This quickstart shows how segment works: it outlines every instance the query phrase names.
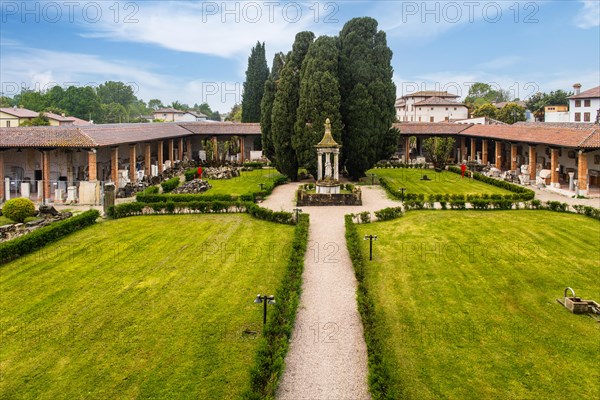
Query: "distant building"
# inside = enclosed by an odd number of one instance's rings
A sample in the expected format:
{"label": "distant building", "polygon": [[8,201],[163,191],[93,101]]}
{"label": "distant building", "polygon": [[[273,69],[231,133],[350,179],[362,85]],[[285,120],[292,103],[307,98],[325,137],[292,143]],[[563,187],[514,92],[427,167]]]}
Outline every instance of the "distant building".
{"label": "distant building", "polygon": [[564,105],[550,105],[544,107],[544,122],[570,122],[569,110],[568,106]]}
{"label": "distant building", "polygon": [[488,125],[507,125],[507,124],[501,121],[485,116],[481,117],[475,117],[467,119],[454,121],[454,123],[461,124],[467,124]]}
{"label": "distant building", "polygon": [[600,113],[600,86],[581,92],[580,93],[581,84],[576,83],[573,87],[575,91],[574,95],[569,97],[570,122],[597,123]]}
{"label": "distant building", "polygon": [[447,92],[431,91],[421,91],[406,95],[396,100],[396,115],[399,121],[404,122],[446,122],[456,120],[460,120],[468,118],[468,109],[465,105],[455,101],[459,96]]}
{"label": "distant building", "polygon": [[154,111],[154,119],[158,119],[162,120],[166,122],[184,122],[205,121],[207,120],[207,116],[201,113],[193,111],[187,111],[179,110],[172,108],[161,108]]}
{"label": "distant building", "polygon": [[15,107],[9,108],[0,108],[0,127],[17,127],[23,122],[37,117],[39,113],[27,109],[14,106]]}

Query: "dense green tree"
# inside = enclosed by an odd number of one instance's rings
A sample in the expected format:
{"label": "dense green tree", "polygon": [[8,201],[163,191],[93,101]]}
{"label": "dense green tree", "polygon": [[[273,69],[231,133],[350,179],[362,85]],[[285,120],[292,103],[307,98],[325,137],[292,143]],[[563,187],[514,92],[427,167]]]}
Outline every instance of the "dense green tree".
{"label": "dense green tree", "polygon": [[66,89],[63,97],[61,101],[58,105],[61,108],[68,111],[68,114],[86,120],[92,119],[96,122],[100,123],[102,112],[100,108],[100,102],[94,88],[88,86],[82,87],[71,86]]}
{"label": "dense green tree", "polygon": [[0,96],[0,107],[12,107],[15,103],[14,104],[14,99],[11,98],[6,96]]}
{"label": "dense green tree", "polygon": [[496,119],[498,111],[496,107],[490,103],[485,103],[480,106],[475,108],[472,114],[473,117],[487,117],[491,118]]}
{"label": "dense green tree", "polygon": [[184,103],[182,103],[177,100],[174,100],[169,107],[172,108],[179,110],[186,111],[190,109],[189,105]]}
{"label": "dense green tree", "polygon": [[161,100],[157,99],[152,99],[148,101],[148,107],[153,110],[156,110],[160,108],[163,108],[164,106]]}
{"label": "dense green tree", "polygon": [[292,50],[286,58],[286,62],[282,70],[274,100],[272,112],[272,134],[275,152],[276,166],[281,173],[287,175],[292,181],[296,181],[298,176],[298,162],[295,150],[291,143],[294,132],[294,128],[299,101],[300,81],[300,72],[302,63],[315,36],[312,32],[304,31],[296,35]]}
{"label": "dense green tree", "polygon": [[568,97],[574,94],[573,93],[564,91],[559,89],[560,90],[553,91],[546,93],[539,92],[528,98],[525,102],[527,109],[530,110],[538,121],[544,121],[545,115],[544,107],[548,106],[565,105],[569,105]]}
{"label": "dense green tree", "polygon": [[227,121],[237,122],[241,122],[242,114],[242,106],[239,104],[234,104],[234,105],[230,111],[228,116],[224,119]]}
{"label": "dense green tree", "polygon": [[265,82],[268,78],[269,74],[265,53],[265,43],[257,42],[256,46],[251,50],[251,54],[248,59],[248,65],[246,73],[246,79],[243,86],[242,113],[242,122],[260,122],[261,118],[261,102],[263,95]]}
{"label": "dense green tree", "polygon": [[397,134],[390,129],[395,117],[396,88],[392,80],[393,72],[391,65],[392,52],[388,46],[385,32],[377,30],[377,21],[371,18],[353,18],[344,25],[339,37],[340,58],[339,75],[342,120],[344,125],[343,134],[343,157],[347,171],[353,179],[363,177],[366,170],[376,163],[378,159],[389,157],[390,143]]}
{"label": "dense green tree", "polygon": [[137,100],[137,99],[131,86],[119,81],[108,81],[99,85],[97,89],[97,93],[99,100],[102,104],[118,103],[125,107],[126,107],[131,103]]}
{"label": "dense green tree", "polygon": [[445,138],[437,137],[431,137],[433,138],[428,138],[423,141],[423,150],[436,169],[442,169],[446,166],[448,159],[452,154],[455,142],[454,138],[450,137]]}
{"label": "dense green tree", "polygon": [[299,165],[307,169],[313,176],[317,177],[317,154],[315,146],[324,135],[324,123],[328,117],[332,127],[332,135],[338,144],[342,144],[341,136],[342,130],[342,122],[340,110],[341,98],[339,90],[338,73],[338,66],[339,52],[335,37],[321,36],[312,43],[303,61],[300,76],[300,95],[292,144],[295,150]]}
{"label": "dense green tree", "polygon": [[508,103],[498,112],[497,119],[508,124],[512,124],[519,121],[525,121],[526,119],[525,108],[521,106],[516,103]]}
{"label": "dense green tree", "polygon": [[275,54],[272,65],[271,71],[269,77],[265,83],[263,97],[261,103],[261,144],[263,155],[274,163],[275,163],[275,151],[273,142],[271,124],[272,126],[272,110],[278,82],[280,77],[280,73],[285,63],[285,55],[280,52]]}
{"label": "dense green tree", "polygon": [[500,90],[495,90],[492,86],[486,83],[476,82],[469,88],[469,92],[464,102],[467,107],[472,110],[484,104],[489,103],[504,102],[510,100],[510,95],[507,91],[499,89]]}
{"label": "dense green tree", "polygon": [[19,95],[15,96],[15,104],[20,107],[35,111],[41,111],[49,106],[46,98],[42,92],[36,91],[32,89],[23,89]]}
{"label": "dense green tree", "polygon": [[114,102],[109,104],[101,104],[100,109],[100,114],[99,118],[98,123],[106,124],[115,123],[123,123],[127,122],[128,117],[128,113],[126,109],[122,104]]}

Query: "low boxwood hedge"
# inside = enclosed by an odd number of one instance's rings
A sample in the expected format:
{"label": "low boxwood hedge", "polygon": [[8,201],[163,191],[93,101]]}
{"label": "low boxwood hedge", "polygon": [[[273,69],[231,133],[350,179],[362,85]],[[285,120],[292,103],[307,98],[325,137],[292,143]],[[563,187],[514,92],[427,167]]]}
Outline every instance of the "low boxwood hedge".
{"label": "low boxwood hedge", "polygon": [[[531,200],[535,197],[535,193],[533,190],[508,182],[489,177],[477,172],[473,172],[473,179],[498,187],[502,188],[520,195],[520,200]],[[448,171],[458,174],[462,174],[460,168],[453,166],[449,166]]]}
{"label": "low boxwood hedge", "polygon": [[168,193],[170,192],[179,186],[180,182],[180,181],[179,177],[174,177],[172,178],[167,180],[161,183],[162,188],[164,193]]}
{"label": "low boxwood hedge", "polygon": [[100,214],[97,210],[89,210],[79,215],[52,224],[33,231],[25,235],[0,244],[0,264],[4,264],[19,257],[29,253],[72,233],[95,223]]}
{"label": "low boxwood hedge", "polygon": [[301,289],[302,280],[301,276],[304,268],[304,256],[306,251],[308,238],[309,216],[302,213],[296,226],[290,254],[282,284],[275,293],[276,303],[263,330],[263,335],[260,342],[255,360],[250,373],[250,385],[243,395],[242,399],[273,399],[284,368],[284,360],[287,353],[294,325]]}

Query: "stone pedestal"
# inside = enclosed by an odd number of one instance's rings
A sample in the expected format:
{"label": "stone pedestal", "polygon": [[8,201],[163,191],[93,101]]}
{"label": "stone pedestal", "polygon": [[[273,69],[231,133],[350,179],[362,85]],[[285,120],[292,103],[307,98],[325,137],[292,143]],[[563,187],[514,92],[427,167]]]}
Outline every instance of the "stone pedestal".
{"label": "stone pedestal", "polygon": [[67,203],[77,202],[77,187],[75,186],[69,186],[67,189]]}
{"label": "stone pedestal", "polygon": [[55,190],[54,199],[54,203],[62,203],[64,198],[65,191],[61,188],[56,188]]}
{"label": "stone pedestal", "polygon": [[325,182],[317,182],[316,185],[316,193],[319,194],[337,194],[341,193],[340,186],[338,182],[333,182],[329,183]]}
{"label": "stone pedestal", "polygon": [[575,173],[574,172],[570,172],[568,173],[569,177],[569,191],[574,191],[574,185],[575,187],[574,178]]}
{"label": "stone pedestal", "polygon": [[39,203],[42,203],[43,201],[43,197],[44,183],[41,181],[37,181],[37,198]]}
{"label": "stone pedestal", "polygon": [[29,199],[31,186],[29,182],[22,182],[20,186],[21,190],[21,197]]}
{"label": "stone pedestal", "polygon": [[11,199],[10,184],[10,178],[5,178],[4,183],[5,200],[7,201]]}
{"label": "stone pedestal", "polygon": [[98,203],[99,193],[99,186],[97,182],[93,182],[81,181],[79,187],[79,204],[90,205],[95,205]]}

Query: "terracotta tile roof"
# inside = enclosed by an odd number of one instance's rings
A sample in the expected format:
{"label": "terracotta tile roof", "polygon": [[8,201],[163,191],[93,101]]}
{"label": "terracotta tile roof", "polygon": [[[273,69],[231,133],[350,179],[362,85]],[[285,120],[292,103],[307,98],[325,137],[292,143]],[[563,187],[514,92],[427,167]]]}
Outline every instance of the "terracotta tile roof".
{"label": "terracotta tile roof", "polygon": [[99,146],[107,146],[128,143],[135,143],[155,140],[163,138],[166,139],[191,135],[189,131],[181,127],[176,123],[126,123],[124,124],[107,124],[80,126],[81,131],[88,135]]}
{"label": "terracotta tile roof", "polygon": [[472,125],[468,124],[444,123],[445,122],[435,123],[424,122],[418,123],[411,123],[401,122],[399,123],[394,123],[392,127],[399,129],[401,133],[410,135],[415,134],[440,134],[449,135],[458,134]]}
{"label": "terracotta tile roof", "polygon": [[72,119],[73,119],[73,125],[79,126],[82,125],[93,125],[90,122],[76,117],[68,117]]}
{"label": "terracotta tile roof", "polygon": [[415,103],[414,102],[414,106],[451,106],[458,107],[456,106],[466,107],[465,105],[457,102],[439,97],[430,97],[426,99]]}
{"label": "terracotta tile roof", "polygon": [[580,147],[585,143],[587,148],[591,146],[597,141],[596,137],[598,128],[594,127],[587,129],[575,129],[555,127],[546,127],[519,125],[473,125],[461,133],[461,135],[525,143],[536,143],[575,148]]}
{"label": "terracotta tile roof", "polygon": [[584,140],[580,143],[579,147],[584,148],[592,148],[596,149],[600,148],[600,129],[597,128]]}
{"label": "terracotta tile roof", "polygon": [[177,124],[195,134],[216,135],[246,135],[253,134],[257,135],[261,133],[260,123],[245,123],[223,122],[208,122],[200,121],[198,122],[181,122]]}
{"label": "terracotta tile roof", "polygon": [[420,92],[416,92],[408,94],[407,94],[401,97],[403,99],[414,97],[441,97],[456,98],[460,97],[460,96],[450,93],[446,91],[418,91]]}
{"label": "terracotta tile roof", "polygon": [[584,91],[579,94],[568,97],[570,99],[583,99],[596,98],[600,98],[600,86],[597,86],[597,87]]}
{"label": "terracotta tile roof", "polygon": [[561,128],[576,129],[590,129],[595,127],[599,127],[599,125],[590,123],[574,122],[533,122],[519,121],[512,125],[515,126],[523,126],[551,127]]}
{"label": "terracotta tile roof", "polygon": [[154,114],[161,113],[172,113],[183,114],[186,112],[184,111],[172,108],[161,108],[154,111]]}
{"label": "terracotta tile roof", "polygon": [[0,148],[39,147],[95,147],[96,143],[76,126],[38,126],[34,127],[24,127],[0,128]]}
{"label": "terracotta tile roof", "polygon": [[12,115],[19,118],[33,118],[38,117],[39,113],[34,111],[22,108],[9,107],[7,108],[0,108],[0,112],[1,111],[7,114]]}
{"label": "terracotta tile roof", "polygon": [[527,108],[526,103],[522,101],[505,101],[507,102],[503,102],[493,103],[493,104],[496,108],[500,109],[507,105],[507,104],[514,103],[524,108]]}
{"label": "terracotta tile roof", "polygon": [[67,117],[53,113],[49,112],[44,112],[44,115],[50,119],[52,119],[61,122],[73,122],[75,121],[74,117]]}

